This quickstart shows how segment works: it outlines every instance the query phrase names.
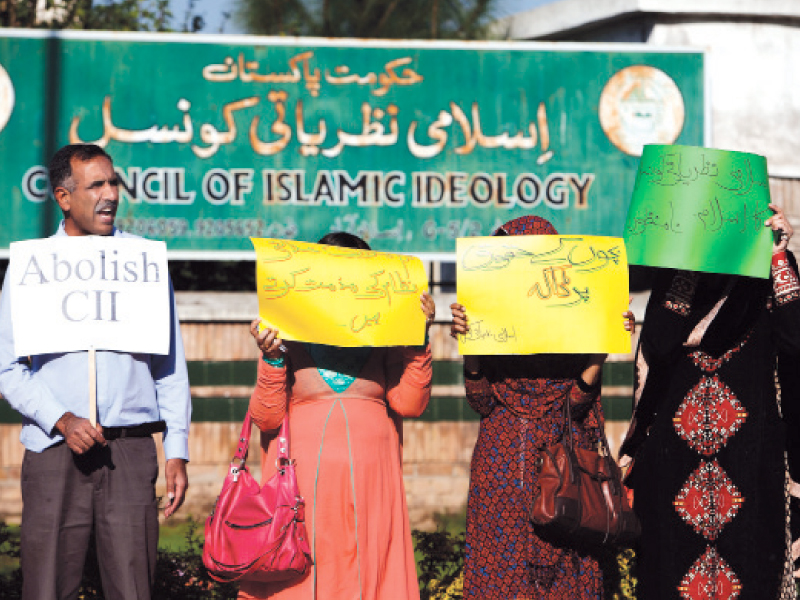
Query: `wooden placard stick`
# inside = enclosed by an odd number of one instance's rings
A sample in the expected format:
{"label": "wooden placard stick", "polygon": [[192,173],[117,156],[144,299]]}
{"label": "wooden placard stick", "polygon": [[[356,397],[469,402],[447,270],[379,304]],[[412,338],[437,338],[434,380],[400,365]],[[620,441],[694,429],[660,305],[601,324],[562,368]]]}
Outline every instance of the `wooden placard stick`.
{"label": "wooden placard stick", "polygon": [[97,392],[96,369],[96,351],[94,346],[90,346],[88,351],[89,371],[89,420],[93,427],[97,427]]}

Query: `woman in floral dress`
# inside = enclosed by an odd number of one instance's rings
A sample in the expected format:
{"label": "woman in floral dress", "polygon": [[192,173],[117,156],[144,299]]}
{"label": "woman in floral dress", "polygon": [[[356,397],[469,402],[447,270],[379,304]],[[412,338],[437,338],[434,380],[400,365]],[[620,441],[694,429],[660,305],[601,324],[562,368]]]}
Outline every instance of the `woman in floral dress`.
{"label": "woman in floral dress", "polygon": [[[464,361],[467,401],[481,416],[479,433],[472,459],[467,514],[466,555],[464,573],[464,598],[475,600],[555,600],[600,599],[603,594],[603,575],[597,557],[587,550],[547,541],[538,537],[528,516],[537,485],[535,460],[539,450],[560,440],[564,431],[563,403],[570,402],[573,416],[573,439],[580,448],[595,448],[605,427],[600,403],[601,371],[606,355],[541,354],[528,356],[466,356]],[[548,221],[535,216],[526,216],[507,222],[495,235],[556,235],[556,230]],[[462,335],[468,331],[467,308],[454,303],[452,335]],[[632,313],[623,314],[626,329],[633,329]]]}

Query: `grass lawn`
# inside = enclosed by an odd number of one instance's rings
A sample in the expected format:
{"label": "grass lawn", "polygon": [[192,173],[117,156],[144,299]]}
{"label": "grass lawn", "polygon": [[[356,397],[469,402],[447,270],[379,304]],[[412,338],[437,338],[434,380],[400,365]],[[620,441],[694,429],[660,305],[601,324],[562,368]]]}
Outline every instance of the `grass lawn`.
{"label": "grass lawn", "polygon": [[440,514],[436,514],[434,518],[438,529],[442,529],[453,535],[457,535],[466,531],[466,509],[458,513]]}
{"label": "grass lawn", "polygon": [[196,528],[194,534],[196,536],[202,538],[204,523],[196,521],[169,521],[160,525],[158,549],[177,552],[187,549],[187,542],[186,537],[189,532],[192,525]]}

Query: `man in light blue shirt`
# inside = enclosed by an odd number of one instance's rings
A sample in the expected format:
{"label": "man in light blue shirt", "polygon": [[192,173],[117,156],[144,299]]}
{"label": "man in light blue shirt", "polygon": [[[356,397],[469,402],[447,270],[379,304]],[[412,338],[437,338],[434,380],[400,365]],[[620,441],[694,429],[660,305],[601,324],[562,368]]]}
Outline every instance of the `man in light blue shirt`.
{"label": "man in light blue shirt", "polygon": [[[173,292],[170,284],[171,322],[169,354],[164,356],[97,351],[97,427],[89,421],[88,352],[15,357],[8,269],[0,298],[0,393],[23,418],[21,441],[26,449],[22,467],[23,516],[21,530],[21,560],[24,600],[77,599],[90,535],[94,529],[105,598],[149,600],[154,579],[158,532],[158,509],[154,486],[158,469],[153,433],[163,431],[167,493],[165,517],[172,515],[183,503],[188,483],[186,468],[191,404],[188,377]],[[65,217],[55,236],[108,235],[130,237],[113,226],[119,200],[117,176],[110,157],[96,144],[75,144],[59,149],[49,165],[51,188]]]}

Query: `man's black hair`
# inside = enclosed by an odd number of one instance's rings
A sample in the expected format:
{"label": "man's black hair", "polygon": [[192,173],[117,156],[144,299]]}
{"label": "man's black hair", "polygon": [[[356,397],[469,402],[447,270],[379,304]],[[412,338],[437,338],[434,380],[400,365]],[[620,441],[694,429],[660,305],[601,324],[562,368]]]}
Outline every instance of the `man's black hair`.
{"label": "man's black hair", "polygon": [[113,165],[113,159],[107,154],[103,148],[94,144],[71,144],[65,146],[58,150],[52,158],[48,166],[50,184],[53,191],[58,187],[64,187],[73,192],[73,183],[69,181],[72,176],[72,169],[71,162],[73,158],[81,162],[85,162],[93,159],[97,157],[106,157]]}

